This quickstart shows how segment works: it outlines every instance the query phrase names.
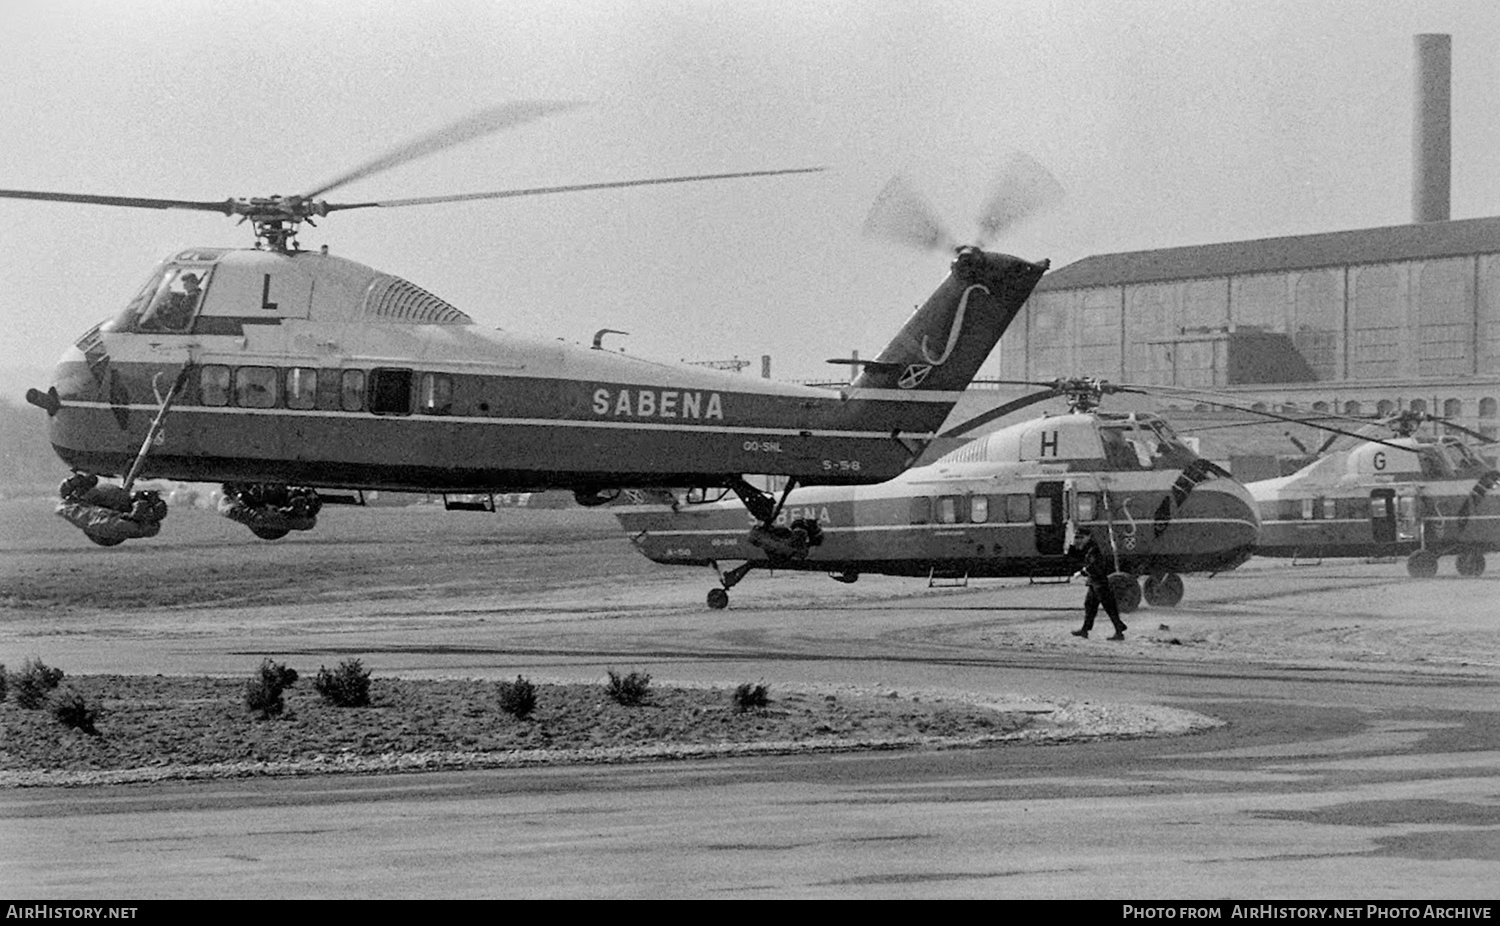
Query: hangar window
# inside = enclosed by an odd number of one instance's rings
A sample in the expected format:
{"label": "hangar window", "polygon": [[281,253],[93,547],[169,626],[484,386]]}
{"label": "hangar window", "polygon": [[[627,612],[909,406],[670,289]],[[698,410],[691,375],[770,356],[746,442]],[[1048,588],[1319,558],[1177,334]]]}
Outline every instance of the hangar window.
{"label": "hangar window", "polygon": [[364,408],[365,374],[363,370],[346,370],[341,374],[340,383],[340,406],[345,411],[360,411]]}
{"label": "hangar window", "polygon": [[1479,400],[1479,417],[1484,418],[1492,418],[1497,416],[1497,403],[1495,398],[1486,397]]}
{"label": "hangar window", "polygon": [[315,408],[317,397],[317,369],[293,367],[287,370],[285,376],[285,386],[286,406],[290,409],[306,410]]}
{"label": "hangar window", "polygon": [[236,370],[234,376],[234,392],[235,404],[240,407],[251,408],[271,408],[276,406],[277,400],[276,390],[278,371],[270,367],[241,367]]}
{"label": "hangar window", "polygon": [[1393,414],[1396,410],[1394,401],[1383,399],[1378,402],[1376,411],[1377,415],[1386,416]]}
{"label": "hangar window", "polygon": [[1344,414],[1349,415],[1358,415],[1362,414],[1361,402],[1355,401],[1347,401],[1344,406]]}
{"label": "hangar window", "polygon": [[381,368],[371,371],[368,391],[370,412],[380,415],[408,415],[411,411],[412,370]]}
{"label": "hangar window", "polygon": [[1455,398],[1451,398],[1444,401],[1443,406],[1443,413],[1444,417],[1459,417],[1463,415],[1462,406],[1462,400]]}
{"label": "hangar window", "polygon": [[989,500],[987,496],[977,495],[970,498],[970,521],[973,523],[984,523],[988,520]]}
{"label": "hangar window", "polygon": [[1418,398],[1420,399],[1413,399],[1409,404],[1409,410],[1415,413],[1425,413],[1427,410],[1427,404],[1425,400]]}
{"label": "hangar window", "polygon": [[226,406],[229,400],[231,376],[229,367],[220,365],[206,365],[200,369],[199,386],[200,403],[207,406]]}

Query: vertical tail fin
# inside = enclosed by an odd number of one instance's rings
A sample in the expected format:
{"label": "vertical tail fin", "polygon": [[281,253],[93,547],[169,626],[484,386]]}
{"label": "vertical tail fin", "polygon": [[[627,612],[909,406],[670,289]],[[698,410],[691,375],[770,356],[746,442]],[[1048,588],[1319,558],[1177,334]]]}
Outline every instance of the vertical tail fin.
{"label": "vertical tail fin", "polygon": [[872,363],[866,364],[852,385],[857,387],[935,391],[961,391],[966,388],[1046,271],[1049,262],[1033,263],[1008,255],[986,252],[974,247],[959,248],[948,277]]}

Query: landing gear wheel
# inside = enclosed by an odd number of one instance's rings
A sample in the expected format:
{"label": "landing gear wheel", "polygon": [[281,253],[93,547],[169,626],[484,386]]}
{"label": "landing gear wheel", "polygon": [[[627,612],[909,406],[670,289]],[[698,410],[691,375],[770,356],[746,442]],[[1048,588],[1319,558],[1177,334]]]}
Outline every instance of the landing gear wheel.
{"label": "landing gear wheel", "polygon": [[1122,614],[1131,613],[1139,608],[1142,598],[1142,594],[1140,586],[1135,576],[1125,573],[1114,573],[1109,578],[1110,585],[1115,595],[1119,610]]}
{"label": "landing gear wheel", "polygon": [[1477,577],[1484,573],[1486,565],[1484,552],[1479,550],[1465,550],[1458,553],[1456,560],[1456,568],[1459,575],[1467,577]]}
{"label": "landing gear wheel", "polygon": [[1408,558],[1407,565],[1409,576],[1416,578],[1429,578],[1435,576],[1438,570],[1438,557],[1430,551],[1424,549],[1415,551]]}
{"label": "landing gear wheel", "polygon": [[711,588],[707,594],[707,604],[710,609],[715,610],[722,610],[726,608],[728,604],[729,598],[727,591],[722,588]]}
{"label": "landing gear wheel", "polygon": [[1184,591],[1184,583],[1180,576],[1174,572],[1161,575],[1153,575],[1146,578],[1143,591],[1145,600],[1148,604],[1161,607],[1174,607],[1181,601]]}
{"label": "landing gear wheel", "polygon": [[85,536],[94,543],[103,547],[111,547],[123,543],[125,538],[121,537],[108,537],[99,535],[85,531]]}
{"label": "landing gear wheel", "polygon": [[254,535],[264,540],[271,541],[278,540],[286,536],[291,531],[287,528],[265,527],[252,525],[248,527]]}

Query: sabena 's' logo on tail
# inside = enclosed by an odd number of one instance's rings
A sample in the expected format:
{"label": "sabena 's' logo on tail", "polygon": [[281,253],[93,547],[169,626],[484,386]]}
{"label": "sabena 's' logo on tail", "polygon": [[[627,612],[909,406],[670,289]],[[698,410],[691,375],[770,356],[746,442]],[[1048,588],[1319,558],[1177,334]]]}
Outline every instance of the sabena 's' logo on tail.
{"label": "sabena 's' logo on tail", "polygon": [[988,253],[973,247],[960,248],[951,265],[950,274],[872,363],[868,361],[853,385],[861,387],[952,392],[965,389],[1047,268],[1046,262],[1033,263],[1008,255]]}
{"label": "sabena 's' logo on tail", "polygon": [[961,335],[970,295],[977,290],[989,295],[991,291],[983,285],[975,284],[966,288],[962,295],[942,354],[937,357],[932,356],[929,344],[929,335],[923,334],[920,350],[927,364],[911,364],[905,367],[897,382],[898,387],[902,389],[913,389],[920,385],[932,371],[934,367],[942,366],[950,357]]}
{"label": "sabena 's' logo on tail", "polygon": [[935,358],[931,356],[928,344],[928,335],[924,334],[921,346],[922,356],[933,366],[941,366],[950,357],[962,331],[968,301],[972,293],[976,290],[989,294],[990,290],[982,285],[977,284],[967,287],[964,291],[957,307],[955,318],[952,324],[944,351],[940,357]]}

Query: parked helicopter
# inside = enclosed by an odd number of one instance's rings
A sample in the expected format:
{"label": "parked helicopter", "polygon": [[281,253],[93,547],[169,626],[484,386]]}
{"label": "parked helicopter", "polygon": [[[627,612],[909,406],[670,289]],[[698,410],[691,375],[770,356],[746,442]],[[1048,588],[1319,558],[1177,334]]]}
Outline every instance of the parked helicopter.
{"label": "parked helicopter", "polygon": [[[722,584],[708,592],[709,608],[726,608],[729,589],[755,568],[828,572],[835,580],[854,583],[863,573],[937,578],[1070,576],[1079,564],[1065,553],[1076,530],[1092,529],[1117,563],[1112,582],[1122,611],[1133,611],[1142,600],[1165,608],[1177,605],[1184,592],[1181,573],[1226,571],[1243,563],[1253,552],[1259,524],[1249,492],[1223,469],[1192,452],[1163,419],[1151,413],[1112,413],[1096,409],[1102,394],[1147,391],[1094,379],[1067,379],[986,413],[941,434],[953,439],[1036,402],[1064,395],[1071,411],[1014,424],[962,445],[931,464],[915,467],[877,486],[801,488],[790,494],[775,526],[755,526],[747,537],[745,515],[724,502],[621,508],[615,514],[642,554],[662,564],[712,566]],[[792,556],[774,536],[800,536]],[[743,561],[728,572],[718,568],[723,561]]]}
{"label": "parked helicopter", "polygon": [[1331,441],[1320,449],[1323,455],[1289,475],[1246,484],[1258,506],[1263,529],[1257,555],[1300,559],[1405,556],[1411,577],[1431,577],[1437,573],[1440,556],[1455,554],[1457,573],[1474,577],[1484,573],[1486,553],[1500,548],[1500,499],[1490,494],[1500,480],[1500,474],[1454,433],[1432,436],[1418,434],[1421,423],[1431,422],[1491,444],[1490,439],[1451,422],[1422,413],[1404,411],[1377,426],[1395,433],[1386,439],[1368,435],[1350,447],[1330,451]]}
{"label": "parked helicopter", "polygon": [[339,211],[809,172],[820,168],[754,171],[335,204],[318,198],[338,187],[460,143],[570,107],[562,102],[499,105],[408,144],[300,195],[200,201],[2,189],[0,197],[126,207],[214,211],[251,220],[256,248],[187,247],[165,259],[117,315],[82,334],[58,362],[50,389],[28,391],[27,400],[47,412],[52,446],[79,475],[64,484],[61,513],[102,546],[157,533],[166,506],[148,492],[132,491],[138,477],[226,483],[224,512],[267,540],[312,527],[326,491],[379,489],[471,493],[569,488],[582,505],[603,503],[628,486],[725,486],[763,525],[773,525],[784,501],[747,483],[742,473],[778,473],[794,485],[871,483],[889,480],[917,458],[1048,266],[971,247],[958,249],[945,282],[847,388],[836,391],[756,379],[481,328],[470,316],[409,282],[345,258],[301,250],[295,239],[301,223]]}

